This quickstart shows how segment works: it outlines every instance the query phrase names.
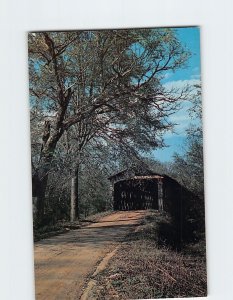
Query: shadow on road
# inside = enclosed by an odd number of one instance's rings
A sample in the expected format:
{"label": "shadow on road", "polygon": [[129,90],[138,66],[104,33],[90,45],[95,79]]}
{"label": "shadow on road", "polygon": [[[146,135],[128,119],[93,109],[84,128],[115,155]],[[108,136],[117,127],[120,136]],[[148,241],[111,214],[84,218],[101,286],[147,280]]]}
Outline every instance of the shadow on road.
{"label": "shadow on road", "polygon": [[38,242],[37,245],[57,245],[58,243],[61,245],[68,244],[72,243],[79,247],[86,246],[95,246],[113,242],[117,242],[122,241],[125,234],[126,234],[136,226],[135,224],[120,225],[116,225],[104,226],[100,227],[96,226],[91,227],[87,227],[64,234]]}

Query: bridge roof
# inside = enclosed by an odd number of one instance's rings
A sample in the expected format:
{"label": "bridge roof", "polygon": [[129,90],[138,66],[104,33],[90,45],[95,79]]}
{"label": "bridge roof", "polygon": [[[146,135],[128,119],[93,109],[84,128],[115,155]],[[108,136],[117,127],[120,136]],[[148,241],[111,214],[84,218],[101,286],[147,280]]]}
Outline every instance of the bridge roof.
{"label": "bridge roof", "polygon": [[109,180],[117,180],[118,178],[127,177],[129,178],[127,179],[145,179],[160,178],[164,177],[160,174],[153,171],[146,167],[131,167],[123,170],[108,177]]}

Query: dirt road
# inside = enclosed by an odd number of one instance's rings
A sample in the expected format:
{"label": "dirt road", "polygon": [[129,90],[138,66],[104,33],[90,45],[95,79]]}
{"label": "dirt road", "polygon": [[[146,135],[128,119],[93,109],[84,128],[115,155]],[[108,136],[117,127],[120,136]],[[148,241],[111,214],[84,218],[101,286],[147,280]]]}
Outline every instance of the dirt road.
{"label": "dirt road", "polygon": [[78,230],[74,230],[62,235],[46,239],[36,243],[34,252],[35,258],[35,268],[36,300],[68,300],[80,299],[85,281],[87,277],[95,272],[96,267],[101,260],[120,243],[126,234],[136,226],[145,215],[147,211],[129,211],[127,212],[116,212],[110,215],[104,217],[97,222]]}

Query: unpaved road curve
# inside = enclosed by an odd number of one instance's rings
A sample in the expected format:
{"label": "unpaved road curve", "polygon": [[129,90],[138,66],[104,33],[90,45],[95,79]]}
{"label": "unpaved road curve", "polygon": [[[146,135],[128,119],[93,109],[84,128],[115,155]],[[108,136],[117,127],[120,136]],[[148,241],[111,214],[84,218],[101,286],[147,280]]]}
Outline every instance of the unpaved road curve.
{"label": "unpaved road curve", "polygon": [[35,258],[35,268],[36,300],[75,300],[80,298],[85,280],[87,276],[93,273],[98,262],[117,246],[121,241],[125,235],[129,233],[140,221],[146,215],[146,211],[129,211],[125,212],[116,212],[110,215],[103,217],[99,221],[81,229],[71,231],[65,234],[43,240],[36,243],[34,252]]}

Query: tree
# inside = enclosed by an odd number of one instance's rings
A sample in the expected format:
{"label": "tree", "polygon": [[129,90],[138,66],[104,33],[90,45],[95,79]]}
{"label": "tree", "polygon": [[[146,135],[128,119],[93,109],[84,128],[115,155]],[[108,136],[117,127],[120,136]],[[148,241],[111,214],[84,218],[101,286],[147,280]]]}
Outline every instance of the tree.
{"label": "tree", "polygon": [[186,131],[187,135],[186,144],[185,154],[183,155],[175,154],[174,157],[173,172],[173,176],[177,178],[181,183],[196,194],[202,199],[204,198],[204,177],[203,154],[203,135],[201,117],[202,117],[201,94],[201,84],[194,85],[195,91],[191,100],[193,104],[189,110],[190,116],[194,121],[195,119],[195,124],[190,125]]}
{"label": "tree", "polygon": [[111,140],[126,146],[132,150],[137,149],[145,151],[162,145],[162,133],[173,125],[165,119],[178,108],[178,101],[187,97],[187,88],[178,94],[174,89],[166,90],[161,83],[164,73],[184,66],[189,56],[177,38],[174,30],[168,29],[136,29],[134,30],[79,31],[75,32],[45,32],[29,34],[29,51],[30,97],[32,114],[32,124],[38,124],[33,139],[35,154],[32,159],[33,169],[33,178],[38,204],[38,221],[43,219],[45,195],[49,173],[52,167],[58,144],[65,134],[71,130],[75,131],[77,136],[77,152],[80,153],[91,139],[105,140]]}

